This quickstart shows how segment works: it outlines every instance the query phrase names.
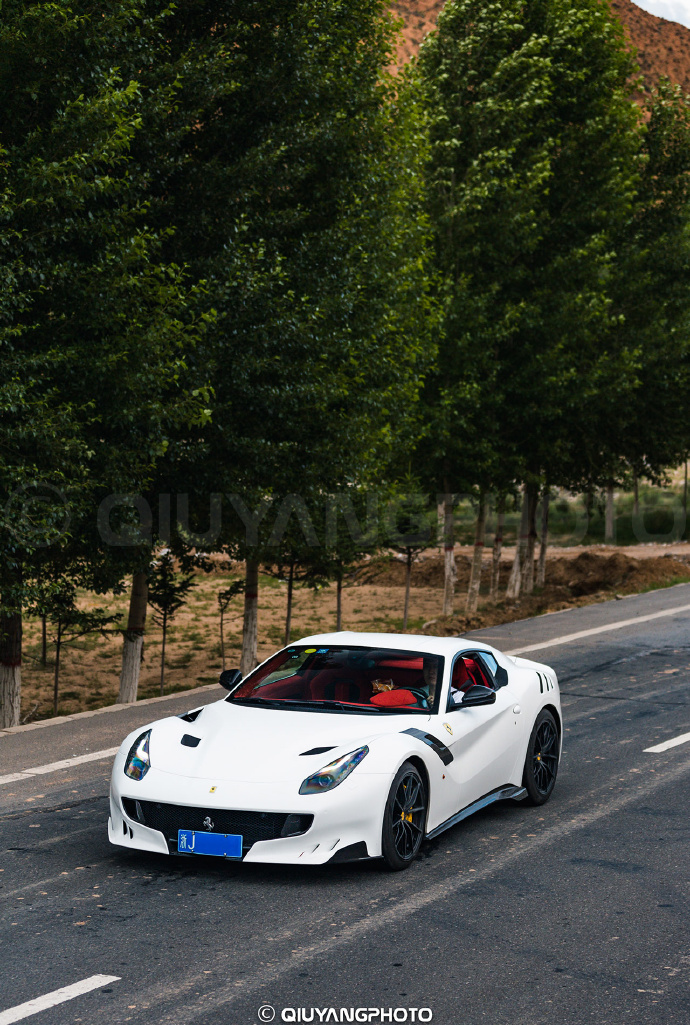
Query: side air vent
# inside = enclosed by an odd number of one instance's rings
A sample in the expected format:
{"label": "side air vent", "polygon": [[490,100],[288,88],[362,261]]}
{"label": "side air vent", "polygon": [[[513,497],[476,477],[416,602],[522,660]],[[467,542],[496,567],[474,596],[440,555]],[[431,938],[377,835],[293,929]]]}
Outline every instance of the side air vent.
{"label": "side air vent", "polygon": [[201,708],[182,714],[181,713],[178,717],[186,722],[192,723],[196,721],[196,720],[203,710],[203,708]]}
{"label": "side air vent", "polygon": [[187,734],[185,734],[181,739],[181,744],[186,747],[195,748],[199,745],[201,738],[197,737]]}
{"label": "side air vent", "polygon": [[137,800],[123,797],[122,802],[123,808],[127,816],[131,819],[139,822],[143,824],[145,820],[142,808],[140,802]]}
{"label": "side air vent", "polygon": [[321,754],[325,753],[334,749],[334,746],[328,746],[324,747],[315,747],[309,750],[302,752],[300,756],[308,756]]}

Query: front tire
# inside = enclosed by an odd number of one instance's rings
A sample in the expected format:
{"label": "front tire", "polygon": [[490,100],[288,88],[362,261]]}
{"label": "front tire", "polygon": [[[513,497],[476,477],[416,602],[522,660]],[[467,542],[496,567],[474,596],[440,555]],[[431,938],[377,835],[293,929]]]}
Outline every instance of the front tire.
{"label": "front tire", "polygon": [[534,806],[543,805],[550,797],[556,782],[559,759],[559,739],[556,721],[550,712],[544,709],[540,712],[533,727],[528,746],[523,775],[523,785],[527,791],[527,801]]}
{"label": "front tire", "polygon": [[397,871],[408,868],[419,852],[424,835],[427,816],[427,796],[425,784],[419,772],[411,762],[406,762],[401,767],[393,780],[384,811],[382,831],[382,854],[388,868]]}

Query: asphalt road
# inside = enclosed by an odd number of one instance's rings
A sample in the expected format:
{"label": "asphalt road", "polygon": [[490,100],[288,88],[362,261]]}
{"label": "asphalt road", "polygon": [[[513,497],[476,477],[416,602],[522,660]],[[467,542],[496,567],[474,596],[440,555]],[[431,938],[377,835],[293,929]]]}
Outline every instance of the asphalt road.
{"label": "asphalt road", "polygon": [[[633,618],[634,624],[530,652],[557,669],[562,689],[566,735],[559,779],[552,800],[540,810],[512,804],[495,805],[426,845],[420,860],[405,873],[387,874],[375,863],[308,870],[177,859],[119,851],[106,838],[108,761],[93,762],[0,786],[0,1024],[5,1010],[100,973],[120,979],[25,1019],[38,1025],[145,1023],[254,1025],[262,1005],[272,1005],[279,1022],[285,1009],[320,1010],[331,1008],[429,1008],[438,1025],[549,1025],[690,1024],[690,742],[655,755],[643,749],[690,731],[690,611],[639,622],[646,616],[690,605],[690,584],[477,633],[511,652]],[[0,735],[0,776],[116,744],[138,722],[201,703],[184,697],[158,706],[119,711],[21,733]]]}

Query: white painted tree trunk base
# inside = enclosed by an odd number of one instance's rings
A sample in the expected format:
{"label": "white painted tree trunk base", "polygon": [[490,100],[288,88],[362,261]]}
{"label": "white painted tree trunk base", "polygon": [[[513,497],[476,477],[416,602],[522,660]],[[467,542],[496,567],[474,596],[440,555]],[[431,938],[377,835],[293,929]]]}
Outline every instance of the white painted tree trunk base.
{"label": "white painted tree trunk base", "polygon": [[605,543],[610,544],[615,544],[615,516],[614,493],[614,488],[613,484],[608,484],[606,490],[605,515]]}
{"label": "white painted tree trunk base", "polygon": [[506,590],[506,599],[514,599],[518,597],[520,592],[521,578],[521,544],[518,542],[516,549],[509,579]]}
{"label": "white painted tree trunk base", "polygon": [[257,604],[254,600],[249,608],[245,609],[242,650],[240,668],[243,677],[247,676],[258,664],[258,609]]}
{"label": "white painted tree trunk base", "polygon": [[17,665],[0,665],[0,728],[9,728],[20,724],[21,672],[21,667]]}
{"label": "white painted tree trunk base", "polygon": [[118,703],[133,703],[137,701],[138,686],[144,638],[142,634],[132,634],[124,633],[123,652]]}
{"label": "white painted tree trunk base", "polygon": [[247,676],[258,664],[258,586],[259,564],[251,559],[246,561],[246,577],[242,648],[240,668],[243,677]]}
{"label": "white painted tree trunk base", "polygon": [[456,575],[456,567],[454,553],[454,546],[444,548],[444,588],[443,611],[443,616],[451,616],[453,613],[453,609]]}

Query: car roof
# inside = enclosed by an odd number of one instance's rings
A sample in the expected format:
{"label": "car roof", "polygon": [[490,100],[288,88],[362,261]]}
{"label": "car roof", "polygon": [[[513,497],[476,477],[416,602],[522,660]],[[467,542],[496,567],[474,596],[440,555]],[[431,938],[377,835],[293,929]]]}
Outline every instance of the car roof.
{"label": "car roof", "polygon": [[292,642],[290,646],[305,644],[343,646],[351,645],[377,648],[381,647],[443,655],[449,658],[460,650],[468,649],[492,651],[491,646],[481,642],[469,641],[461,637],[441,637],[426,635],[394,633],[377,633],[346,631],[325,634],[311,635]]}

